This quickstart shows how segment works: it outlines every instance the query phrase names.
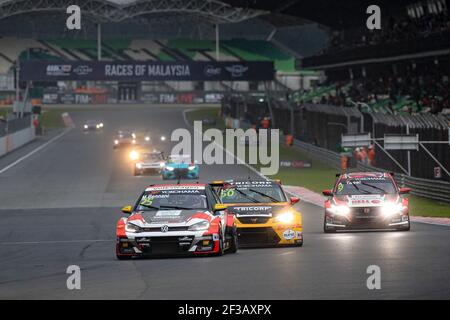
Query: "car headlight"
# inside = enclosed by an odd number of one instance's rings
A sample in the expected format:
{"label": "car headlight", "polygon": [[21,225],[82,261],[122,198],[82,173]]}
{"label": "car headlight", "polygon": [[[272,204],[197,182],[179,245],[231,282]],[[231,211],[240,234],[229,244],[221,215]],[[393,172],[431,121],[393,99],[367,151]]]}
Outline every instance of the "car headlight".
{"label": "car headlight", "polygon": [[104,126],[103,122],[102,124],[101,122],[99,125],[100,128],[103,128]]}
{"label": "car headlight", "polygon": [[165,141],[166,139],[166,137],[165,136],[161,136],[161,141]]}
{"label": "car headlight", "polygon": [[130,159],[133,160],[137,160],[139,157],[139,153],[136,151],[131,151],[130,154]]}
{"label": "car headlight", "polygon": [[166,167],[165,169],[169,171],[173,171],[176,169],[173,167]]}
{"label": "car headlight", "polygon": [[136,144],[136,140],[134,138],[132,141],[132,144]]}
{"label": "car headlight", "polygon": [[190,226],[189,229],[191,231],[197,231],[208,230],[210,226],[210,223],[207,221],[204,221],[197,223]]}
{"label": "car headlight", "polygon": [[295,217],[293,212],[289,211],[288,212],[284,212],[276,216],[275,219],[277,222],[286,223],[291,223],[294,221]]}
{"label": "car headlight", "polygon": [[141,228],[140,227],[136,225],[131,223],[127,223],[125,227],[125,231],[128,232],[133,233],[137,233],[141,232]]}
{"label": "car headlight", "polygon": [[404,207],[399,203],[385,203],[382,207],[382,214],[385,216],[389,216],[401,213],[404,209]]}
{"label": "car headlight", "polygon": [[137,169],[142,169],[142,164],[141,163],[137,163],[136,166]]}
{"label": "car headlight", "polygon": [[161,162],[160,165],[161,168],[164,168],[165,167],[165,163],[163,162]]}
{"label": "car headlight", "polygon": [[347,216],[350,212],[350,208],[347,206],[340,206],[332,205],[331,208],[327,209],[330,212],[336,215],[343,216]]}
{"label": "car headlight", "polygon": [[188,168],[189,171],[195,170],[193,169],[196,169],[196,166],[194,165],[190,166]]}
{"label": "car headlight", "polygon": [[84,125],[84,129],[88,129],[88,125]]}
{"label": "car headlight", "polygon": [[146,142],[150,141],[150,137],[146,136],[148,137],[145,137],[145,141],[148,141]]}
{"label": "car headlight", "polygon": [[119,141],[118,140],[114,140],[114,144],[117,145],[119,144]]}
{"label": "car headlight", "polygon": [[96,128],[99,129],[100,129],[100,125],[96,125]]}
{"label": "car headlight", "polygon": [[133,139],[136,139],[136,134],[133,133],[132,136]]}

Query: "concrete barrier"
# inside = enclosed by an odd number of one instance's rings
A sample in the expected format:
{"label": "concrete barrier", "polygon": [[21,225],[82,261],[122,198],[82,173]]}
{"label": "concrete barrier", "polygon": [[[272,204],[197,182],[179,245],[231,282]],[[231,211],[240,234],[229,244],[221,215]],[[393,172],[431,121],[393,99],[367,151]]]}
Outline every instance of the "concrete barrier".
{"label": "concrete barrier", "polygon": [[17,149],[34,140],[35,138],[35,129],[30,123],[30,127],[23,129],[11,134],[9,134],[0,138],[0,157],[5,155],[10,152]]}

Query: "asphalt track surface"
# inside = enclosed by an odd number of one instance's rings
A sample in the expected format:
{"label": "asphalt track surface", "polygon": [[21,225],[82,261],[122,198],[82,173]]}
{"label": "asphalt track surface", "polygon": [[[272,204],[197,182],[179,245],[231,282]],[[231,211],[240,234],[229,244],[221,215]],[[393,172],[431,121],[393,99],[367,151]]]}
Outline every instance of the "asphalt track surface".
{"label": "asphalt track surface", "polygon": [[[162,258],[127,261],[115,260],[115,223],[121,217],[120,206],[135,203],[139,194],[146,185],[161,182],[160,177],[134,177],[123,151],[113,151],[111,142],[114,131],[121,126],[134,126],[151,129],[157,134],[164,134],[169,137],[172,129],[185,127],[181,108],[143,108],[125,107],[75,112],[70,114],[78,126],[58,140],[0,175],[0,299],[7,299],[226,299],[450,299],[450,227],[413,223],[411,232],[381,232],[326,235],[322,233],[323,209],[304,203],[297,206],[304,216],[305,246],[301,248],[242,249],[236,254],[229,254],[222,257],[190,258]],[[243,165],[225,166],[201,166],[201,180],[247,177],[248,169]],[[66,287],[68,265],[81,266],[81,290],[70,291]],[[381,290],[368,290],[366,268],[371,265],[378,265],[381,269]],[[105,124],[104,132],[84,134],[79,128],[86,119],[102,119]],[[36,146],[30,145],[8,157],[0,159],[0,170]]]}

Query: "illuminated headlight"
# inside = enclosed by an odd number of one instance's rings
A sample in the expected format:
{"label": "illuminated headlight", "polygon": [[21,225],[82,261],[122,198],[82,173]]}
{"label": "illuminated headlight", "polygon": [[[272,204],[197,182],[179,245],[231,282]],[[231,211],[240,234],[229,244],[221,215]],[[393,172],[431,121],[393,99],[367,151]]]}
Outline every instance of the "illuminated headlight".
{"label": "illuminated headlight", "polygon": [[191,171],[195,170],[196,166],[195,165],[194,166],[190,166],[189,165],[188,170]]}
{"label": "illuminated headlight", "polygon": [[136,166],[137,169],[142,169],[142,164],[141,163],[137,163]]}
{"label": "illuminated headlight", "polygon": [[145,141],[148,141],[146,142],[150,141],[150,137],[146,136],[148,137],[145,137]]}
{"label": "illuminated headlight", "polygon": [[331,208],[327,209],[330,212],[336,215],[343,216],[345,216],[349,214],[350,212],[350,208],[346,206],[338,206],[332,205]]}
{"label": "illuminated headlight", "polygon": [[169,171],[173,171],[176,169],[172,167],[166,167],[165,169]]}
{"label": "illuminated headlight", "polygon": [[84,125],[84,129],[88,129],[88,125]]}
{"label": "illuminated headlight", "polygon": [[404,209],[404,207],[399,203],[387,203],[383,205],[382,210],[382,214],[385,216],[389,216],[401,213]]}
{"label": "illuminated headlight", "polygon": [[136,144],[136,140],[134,138],[132,141],[132,144]]}
{"label": "illuminated headlight", "polygon": [[210,223],[207,221],[204,221],[197,223],[189,227],[189,230],[192,231],[197,231],[208,230],[210,226]]}
{"label": "illuminated headlight", "polygon": [[141,232],[141,228],[140,227],[136,225],[131,223],[127,223],[125,227],[125,231],[128,232],[133,233],[137,233]]}
{"label": "illuminated headlight", "polygon": [[132,136],[133,139],[136,139],[136,134],[133,133]]}
{"label": "illuminated headlight", "polygon": [[295,217],[293,213],[289,211],[287,212],[282,213],[275,217],[275,219],[277,222],[286,223],[291,223],[293,222]]}
{"label": "illuminated headlight", "polygon": [[99,129],[100,129],[100,125],[96,125],[96,128]]}
{"label": "illuminated headlight", "polygon": [[166,139],[166,137],[165,136],[161,136],[161,141],[165,141]]}
{"label": "illuminated headlight", "polygon": [[165,167],[165,163],[163,162],[161,162],[160,165],[161,168],[164,168]]}
{"label": "illuminated headlight", "polygon": [[136,160],[140,157],[139,156],[138,152],[134,151],[131,151],[130,154],[130,159],[132,160]]}
{"label": "illuminated headlight", "polygon": [[100,128],[103,128],[104,126],[103,122],[102,124],[101,122],[99,125]]}
{"label": "illuminated headlight", "polygon": [[117,145],[119,144],[119,141],[118,140],[114,140],[114,144]]}

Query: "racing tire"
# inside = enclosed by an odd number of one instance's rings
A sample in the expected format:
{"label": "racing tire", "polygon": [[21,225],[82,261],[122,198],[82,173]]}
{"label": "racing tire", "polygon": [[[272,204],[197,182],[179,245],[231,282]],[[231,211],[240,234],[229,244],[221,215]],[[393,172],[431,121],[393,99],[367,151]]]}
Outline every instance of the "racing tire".
{"label": "racing tire", "polygon": [[130,260],[133,258],[130,256],[116,255],[117,259],[122,261],[126,260]]}
{"label": "racing tire", "polygon": [[323,227],[324,233],[329,234],[336,233],[336,229],[332,228],[328,228],[326,225],[326,217],[324,217],[324,222]]}
{"label": "racing tire", "polygon": [[302,240],[302,241],[296,244],[295,246],[298,247],[303,247],[304,240]]}
{"label": "racing tire", "polygon": [[236,227],[233,227],[229,233],[229,235],[230,239],[228,241],[230,242],[230,246],[228,250],[229,253],[235,253],[237,252],[239,247],[238,242],[238,238],[237,231]]}
{"label": "racing tire", "polygon": [[397,231],[402,232],[406,232],[410,231],[411,227],[411,224],[409,220],[408,226],[405,228],[398,228]]}
{"label": "racing tire", "polygon": [[222,231],[220,231],[219,236],[219,249],[217,253],[216,252],[216,256],[223,256],[224,254],[224,237]]}

